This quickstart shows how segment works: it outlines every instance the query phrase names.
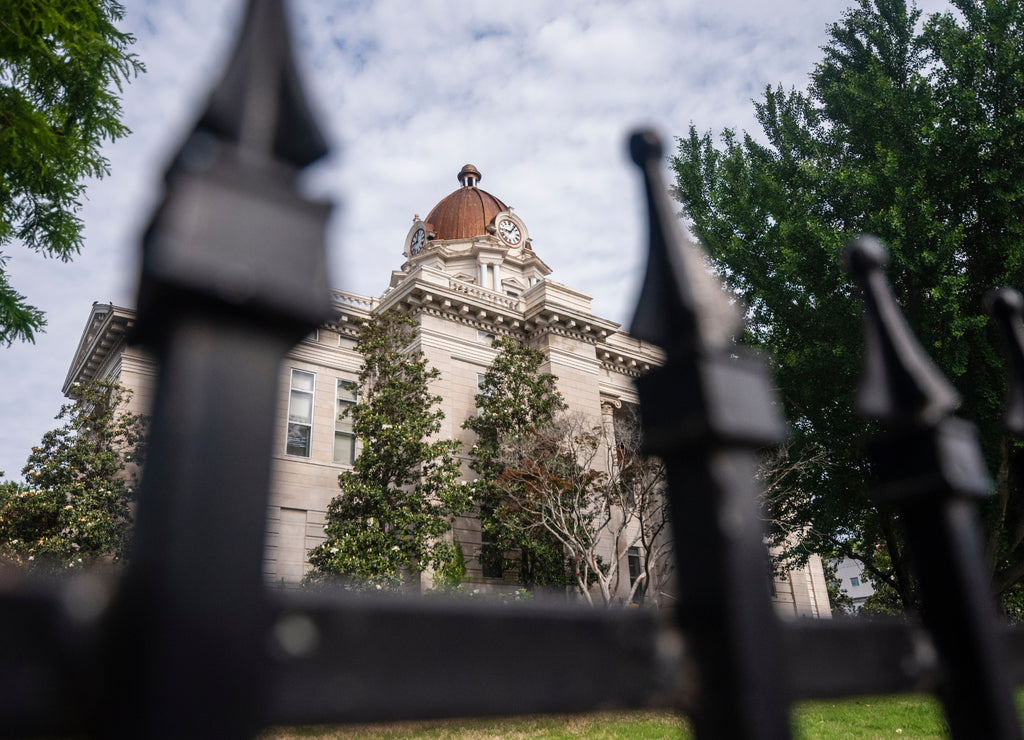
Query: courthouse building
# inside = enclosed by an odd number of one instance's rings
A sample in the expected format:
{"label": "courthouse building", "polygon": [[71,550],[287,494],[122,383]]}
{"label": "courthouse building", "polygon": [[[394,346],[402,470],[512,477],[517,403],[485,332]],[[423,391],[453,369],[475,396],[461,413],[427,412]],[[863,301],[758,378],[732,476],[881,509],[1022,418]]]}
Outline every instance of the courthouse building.
{"label": "courthouse building", "polygon": [[[661,361],[658,349],[628,336],[618,324],[591,313],[591,297],[549,277],[553,271],[534,250],[526,221],[504,202],[479,187],[481,173],[470,164],[457,173],[460,187],[436,204],[424,219],[416,215],[405,239],[400,268],[392,273],[389,286],[380,297],[333,291],[335,317],[293,348],[282,364],[264,573],[271,582],[297,583],[308,569],[306,552],[323,540],[324,515],[330,500],[338,493],[338,474],[349,469],[358,448],[348,419],[339,412],[355,401],[355,382],[362,361],[355,349],[360,324],[378,312],[399,309],[414,317],[419,326],[419,349],[441,375],[431,390],[443,398],[444,421],[440,436],[462,440],[466,451],[473,445],[473,435],[461,426],[474,412],[478,383],[496,355],[490,344],[495,337],[512,337],[544,353],[543,372],[552,373],[569,409],[599,421],[637,402],[633,380]],[[111,377],[134,392],[132,404],[142,412],[151,406],[156,370],[150,358],[124,341],[135,314],[131,309],[95,304],[64,383],[65,394],[74,383]],[[777,606],[783,614],[820,617],[830,615],[821,563],[813,559],[809,567],[774,582]],[[451,534],[464,547],[470,581],[482,587],[501,587],[501,579],[485,578],[477,557],[481,545],[479,524],[472,516],[458,519]]]}

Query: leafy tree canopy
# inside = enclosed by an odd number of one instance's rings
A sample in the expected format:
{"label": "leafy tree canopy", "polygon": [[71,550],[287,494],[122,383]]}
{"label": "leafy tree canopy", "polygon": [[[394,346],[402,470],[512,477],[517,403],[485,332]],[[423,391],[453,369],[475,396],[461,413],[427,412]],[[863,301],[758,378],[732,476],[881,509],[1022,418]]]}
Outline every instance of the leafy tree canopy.
{"label": "leafy tree canopy", "polygon": [[470,505],[469,487],[460,482],[460,464],[455,457],[460,445],[457,441],[432,439],[440,430],[444,412],[434,407],[443,400],[429,391],[429,383],[439,377],[439,370],[429,367],[420,350],[414,349],[418,328],[413,318],[390,311],[363,325],[357,349],[364,359],[358,380],[358,402],[344,411],[352,415],[354,432],[363,444],[352,470],[339,475],[340,494],[328,505],[325,528],[327,540],[309,552],[309,561],[315,568],[309,579],[318,582],[341,577],[350,587],[394,590],[414,580],[428,567],[446,575],[458,569],[455,547],[445,539],[454,517],[466,512]]}
{"label": "leafy tree canopy", "polygon": [[[78,216],[87,179],[108,175],[109,162],[101,153],[102,142],[117,140],[130,132],[122,123],[119,96],[122,84],[145,69],[135,56],[127,51],[135,39],[114,25],[123,19],[124,8],[113,0],[22,0],[4,3],[0,19],[0,250],[15,240],[44,255],[68,261],[81,250],[83,224]],[[34,341],[35,333],[45,326],[45,316],[11,285],[4,269],[8,258],[0,251],[0,342],[9,345],[15,340]]]}
{"label": "leafy tree canopy", "polygon": [[74,403],[64,405],[56,418],[65,423],[44,435],[39,447],[34,447],[22,472],[29,484],[0,483],[0,559],[27,567],[59,570],[86,566],[103,560],[116,562],[127,557],[132,526],[131,505],[136,493],[136,470],[143,460],[147,424],[146,419],[125,409],[131,393],[111,382],[97,382],[76,388]]}
{"label": "leafy tree canopy", "polygon": [[474,484],[474,500],[478,503],[484,546],[479,556],[487,572],[509,574],[521,584],[530,587],[541,585],[565,586],[569,579],[565,552],[561,543],[544,531],[523,526],[520,512],[511,505],[506,489],[504,448],[511,442],[524,439],[529,432],[550,425],[556,413],[567,407],[556,387],[556,377],[539,371],[545,359],[542,353],[510,338],[498,338],[491,345],[499,351],[485,375],[476,398],[478,414],[467,419],[463,427],[477,433],[477,440],[471,450],[470,466],[480,477]]}
{"label": "leafy tree canopy", "polygon": [[[999,422],[1004,383],[995,334],[982,310],[982,294],[996,285],[1024,286],[1024,85],[1024,4],[1016,0],[951,0],[957,12],[926,17],[902,0],[862,0],[828,28],[823,54],[805,92],[768,87],[755,109],[762,136],[700,133],[692,124],[673,161],[678,195],[727,287],[749,307],[749,341],[773,354],[778,384],[794,434],[788,485],[777,487],[770,500],[774,521],[786,523],[778,542],[793,545],[786,533],[800,532],[804,550],[845,555],[862,560],[873,583],[891,586],[905,602],[914,597],[901,542],[891,516],[876,511],[866,499],[866,465],[861,445],[867,426],[852,411],[861,358],[859,297],[840,267],[838,256],[844,242],[859,231],[878,234],[891,248],[890,280],[915,332],[964,395],[964,413],[979,424],[990,469],[997,472],[997,492],[985,510],[995,589],[1004,593],[1024,576],[1024,495],[1019,474],[1008,465],[1009,444]],[[802,551],[791,546],[786,553],[799,560]]]}

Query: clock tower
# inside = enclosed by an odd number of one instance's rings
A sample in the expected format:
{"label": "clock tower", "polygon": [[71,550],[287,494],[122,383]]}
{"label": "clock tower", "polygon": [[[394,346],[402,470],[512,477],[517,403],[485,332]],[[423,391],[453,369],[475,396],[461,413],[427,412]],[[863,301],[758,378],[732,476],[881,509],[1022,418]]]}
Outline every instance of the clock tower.
{"label": "clock tower", "polygon": [[459,188],[437,203],[425,220],[416,215],[406,238],[404,253],[406,261],[401,272],[394,273],[392,288],[409,272],[421,266],[437,269],[463,281],[497,293],[517,296],[543,280],[552,270],[533,252],[531,239],[525,222],[504,202],[478,186],[483,176],[473,164],[466,164],[458,174]]}

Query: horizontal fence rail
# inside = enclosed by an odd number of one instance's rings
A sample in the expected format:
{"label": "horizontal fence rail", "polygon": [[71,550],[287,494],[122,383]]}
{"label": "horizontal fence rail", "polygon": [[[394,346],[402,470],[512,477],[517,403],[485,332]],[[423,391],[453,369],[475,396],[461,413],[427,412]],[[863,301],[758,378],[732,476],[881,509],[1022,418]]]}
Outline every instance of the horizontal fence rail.
{"label": "horizontal fence rail", "polygon": [[[951,415],[955,396],[912,337],[883,278],[884,249],[870,240],[853,243],[845,257],[866,298],[868,367],[860,405],[886,430],[878,448],[878,502],[898,509],[919,560],[926,610],[904,622],[782,621],[774,614],[765,582],[768,561],[757,503],[758,451],[786,436],[764,362],[734,344],[740,320],[682,232],[659,171],[663,152],[651,132],[636,133],[630,147],[645,183],[650,221],[649,265],[631,333],[664,349],[666,363],[638,381],[647,449],[666,460],[682,598],[675,612],[615,611],[361,597],[343,593],[268,590],[260,576],[278,364],[288,348],[332,316],[332,303],[350,299],[327,288],[322,232],[330,206],[305,199],[295,188],[297,173],[326,152],[294,67],[280,0],[251,0],[234,54],[195,129],[167,171],[167,191],[145,237],[135,339],[153,348],[161,368],[149,455],[137,512],[137,550],[124,576],[112,581],[90,573],[59,582],[22,580],[11,574],[0,588],[0,735],[246,738],[271,725],[664,707],[687,712],[700,738],[786,738],[794,700],[896,692],[931,692],[941,697],[955,737],[1021,737],[1010,688],[1024,683],[1024,631],[998,624],[985,584],[973,500],[988,488],[972,428]],[[1024,300],[1003,292],[992,301],[1018,375],[1024,373]],[[938,608],[937,575],[949,577]]]}

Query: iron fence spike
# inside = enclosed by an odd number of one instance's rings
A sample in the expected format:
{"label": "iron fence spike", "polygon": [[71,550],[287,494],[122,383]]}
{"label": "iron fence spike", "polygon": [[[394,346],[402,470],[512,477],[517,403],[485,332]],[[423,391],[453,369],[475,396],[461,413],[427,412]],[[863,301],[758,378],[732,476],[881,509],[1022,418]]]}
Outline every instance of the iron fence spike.
{"label": "iron fence spike", "polygon": [[245,149],[262,153],[301,169],[326,154],[328,147],[311,110],[296,70],[289,35],[287,20],[282,0],[248,0],[241,32],[227,67],[219,83],[212,92],[197,127],[220,138],[237,143]]}
{"label": "iron fence spike", "polygon": [[876,237],[863,235],[850,240],[843,251],[843,258],[847,271],[861,287],[864,298],[865,369],[858,395],[858,410],[866,416],[882,420],[932,423],[950,414],[959,404],[959,394],[925,352],[913,334],[892,293],[883,271],[888,259],[886,247]]}
{"label": "iron fence spike", "polygon": [[643,172],[649,222],[649,244],[647,270],[630,331],[632,336],[664,348],[669,353],[684,352],[722,346],[730,343],[740,326],[738,311],[729,302],[717,280],[710,274],[702,250],[685,235],[680,226],[678,215],[670,202],[660,169],[664,150],[657,134],[650,130],[639,130],[630,137],[631,157]]}

